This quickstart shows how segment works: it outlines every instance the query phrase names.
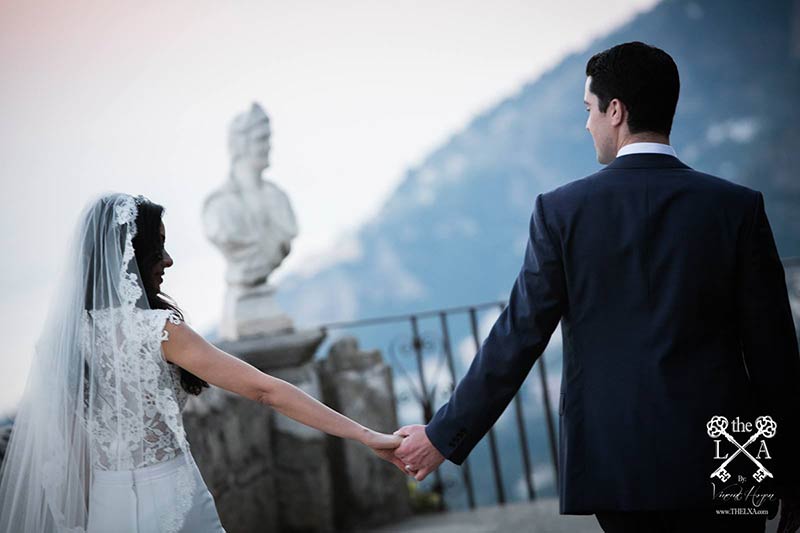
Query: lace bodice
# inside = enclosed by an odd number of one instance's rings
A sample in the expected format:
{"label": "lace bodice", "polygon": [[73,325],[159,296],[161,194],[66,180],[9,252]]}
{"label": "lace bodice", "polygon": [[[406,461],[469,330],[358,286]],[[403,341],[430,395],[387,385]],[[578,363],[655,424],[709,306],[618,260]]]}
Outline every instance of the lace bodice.
{"label": "lace bodice", "polygon": [[164,328],[167,319],[176,324],[181,321],[172,311],[110,308],[84,313],[81,334],[81,349],[88,366],[87,379],[93,380],[94,398],[85,398],[85,423],[89,435],[93,468],[104,470],[129,470],[152,465],[175,458],[182,452],[178,437],[184,438],[181,412],[187,401],[187,394],[180,385],[180,369],[164,360],[161,342],[168,340],[168,333]]}

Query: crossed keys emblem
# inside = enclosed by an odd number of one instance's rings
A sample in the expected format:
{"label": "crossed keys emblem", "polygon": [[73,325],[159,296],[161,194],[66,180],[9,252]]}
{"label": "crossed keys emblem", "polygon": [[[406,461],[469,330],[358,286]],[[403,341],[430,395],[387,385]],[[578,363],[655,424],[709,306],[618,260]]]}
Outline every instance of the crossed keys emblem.
{"label": "crossed keys emblem", "polygon": [[710,477],[717,477],[724,482],[730,478],[730,473],[724,469],[736,456],[742,453],[748,457],[759,469],[752,476],[757,482],[761,482],[765,477],[774,477],[767,469],[745,449],[749,445],[762,435],[767,438],[771,438],[776,434],[777,424],[770,416],[761,416],[757,418],[755,424],[757,431],[741,446],[726,430],[729,421],[723,416],[714,416],[707,422],[707,432],[710,437],[715,439],[720,436],[724,436],[731,443],[736,446],[737,450],[729,457],[712,473]]}

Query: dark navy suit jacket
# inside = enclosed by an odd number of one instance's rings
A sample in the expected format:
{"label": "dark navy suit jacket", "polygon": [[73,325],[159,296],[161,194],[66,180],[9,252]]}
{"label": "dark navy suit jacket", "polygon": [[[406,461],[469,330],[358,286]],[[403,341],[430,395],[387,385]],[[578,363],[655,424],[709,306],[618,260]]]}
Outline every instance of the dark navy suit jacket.
{"label": "dark navy suit jacket", "polygon": [[[559,473],[561,514],[589,514],[604,510],[657,510],[713,507],[711,474],[720,463],[705,425],[714,414],[753,422],[757,415],[770,415],[778,424],[776,436],[766,440],[772,460],[763,460],[779,490],[800,480],[800,360],[784,275],[760,192],[694,170],[669,154],[622,155],[597,173],[536,196],[524,262],[505,307],[450,400],[440,408],[425,430],[433,445],[449,460],[460,465],[506,408],[545,347],[560,320],[563,339],[563,369],[559,407]],[[741,453],[729,467],[749,477],[757,468]],[[732,445],[722,437],[720,454],[732,453]],[[752,434],[734,434],[741,444]],[[716,480],[717,490],[736,481],[726,483]]]}

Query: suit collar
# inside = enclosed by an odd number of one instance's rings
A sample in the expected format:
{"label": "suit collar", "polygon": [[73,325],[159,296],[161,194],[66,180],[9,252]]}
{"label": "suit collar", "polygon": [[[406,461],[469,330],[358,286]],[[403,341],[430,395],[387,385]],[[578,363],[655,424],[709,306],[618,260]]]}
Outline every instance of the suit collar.
{"label": "suit collar", "polygon": [[678,158],[671,155],[656,153],[636,153],[617,157],[610,164],[603,168],[603,170],[618,169],[672,168],[689,169],[691,168],[679,160]]}

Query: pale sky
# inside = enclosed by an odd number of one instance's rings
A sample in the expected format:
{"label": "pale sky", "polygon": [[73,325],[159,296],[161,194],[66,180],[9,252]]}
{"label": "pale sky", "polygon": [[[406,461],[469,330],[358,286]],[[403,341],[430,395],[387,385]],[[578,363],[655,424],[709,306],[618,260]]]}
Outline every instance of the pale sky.
{"label": "pale sky", "polygon": [[[222,257],[203,238],[199,215],[203,197],[227,177],[226,131],[229,120],[257,99],[272,119],[272,167],[264,174],[289,193],[301,228],[292,253],[274,279],[300,269],[310,270],[335,257],[336,242],[371,218],[400,181],[405,170],[485,110],[563,58],[658,2],[651,0],[626,0],[554,2],[465,0],[427,1],[170,1],[108,2],[0,0],[0,175],[2,267],[0,317],[0,413],[16,403],[71,231],[83,206],[93,195],[110,190],[142,194],[166,206],[167,247],[177,263],[165,275],[164,289],[178,300],[196,329],[205,330],[218,321],[224,289]],[[583,87],[576,87],[576,107],[581,105]]]}

